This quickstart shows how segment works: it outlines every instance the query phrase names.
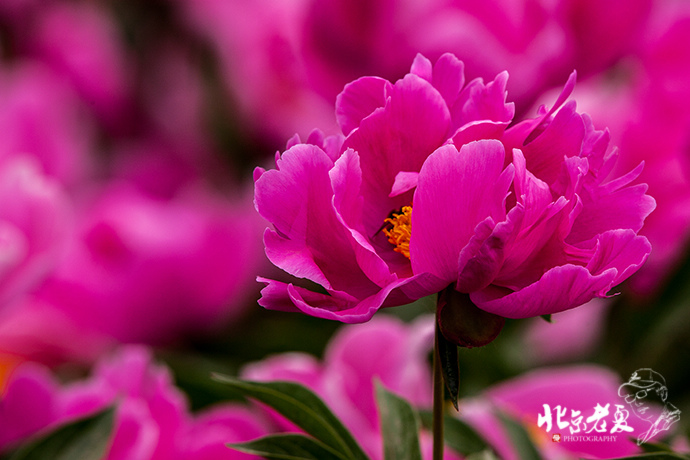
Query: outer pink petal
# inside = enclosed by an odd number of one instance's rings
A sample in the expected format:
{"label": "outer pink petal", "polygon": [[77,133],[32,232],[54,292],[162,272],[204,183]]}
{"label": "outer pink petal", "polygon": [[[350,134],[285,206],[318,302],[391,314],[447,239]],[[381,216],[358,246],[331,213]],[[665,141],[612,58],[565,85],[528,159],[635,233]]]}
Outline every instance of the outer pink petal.
{"label": "outer pink petal", "polygon": [[410,73],[415,75],[431,83],[432,83],[433,73],[433,66],[430,60],[421,54],[419,52],[415,57],[411,66]]}
{"label": "outer pink petal", "polygon": [[503,145],[499,141],[486,140],[467,144],[458,152],[452,144],[437,149],[426,161],[420,173],[418,185],[414,199],[410,248],[412,266],[414,274],[428,272],[450,283],[457,280],[459,254],[474,234],[476,225],[488,217],[500,223],[505,217],[504,202],[512,176],[502,174],[505,155]]}
{"label": "outer pink petal", "polygon": [[384,106],[386,102],[386,92],[392,85],[387,80],[377,77],[363,77],[346,85],[342,92],[336,97],[336,117],[343,134],[348,135],[352,131],[357,128],[362,120],[368,116],[377,108]]}
{"label": "outer pink petal", "polygon": [[520,204],[510,211],[506,220],[494,226],[489,217],[478,225],[470,242],[461,252],[458,267],[458,277],[456,285],[456,291],[468,293],[483,289],[489,285],[496,277],[505,259],[507,247],[511,244],[515,237],[516,230],[519,226],[524,214],[524,208]]}
{"label": "outer pink petal", "polygon": [[314,293],[291,285],[288,286],[288,294],[299,310],[312,316],[336,320],[347,323],[358,323],[370,320],[374,313],[384,305],[391,293],[395,290],[398,297],[407,293],[422,294],[417,297],[408,297],[404,301],[394,303],[398,305],[409,303],[419,298],[439,291],[442,287],[437,281],[431,290],[423,289],[428,284],[426,275],[421,275],[396,282],[384,287],[380,291],[373,295],[356,302],[335,304],[333,302],[332,297]]}
{"label": "outer pink petal", "polygon": [[[567,409],[563,420],[570,422],[572,410],[580,411],[585,418],[592,414],[597,404],[604,406],[610,404],[608,421],[614,414],[616,405],[623,405],[627,411],[629,408],[622,397],[618,396],[618,388],[622,382],[616,374],[605,368],[588,365],[570,367],[541,369],[500,384],[488,390],[486,396],[498,406],[525,421],[531,427],[543,432],[545,445],[553,445],[550,435],[559,431],[562,436],[570,435],[569,426],[562,430],[556,427],[557,420],[554,416],[551,433],[546,433],[546,425],[538,428],[538,415],[545,412],[543,405],[548,404],[553,414],[557,405]],[[571,452],[591,458],[610,458],[626,456],[639,451],[635,443],[622,433],[618,433],[616,441],[602,442],[572,441],[562,442],[557,446]],[[649,424],[631,414],[627,420],[628,425],[634,428],[632,436],[645,431]]]}
{"label": "outer pink petal", "polygon": [[528,136],[527,143],[522,149],[527,162],[527,168],[536,176],[547,183],[552,184],[558,178],[564,158],[580,155],[585,132],[585,127],[581,116],[575,110],[575,102],[571,101],[564,106],[555,116],[544,131],[540,133],[532,141]]}
{"label": "outer pink petal", "polygon": [[612,190],[603,187],[595,188],[586,188],[580,194],[583,200],[583,209],[574,222],[572,231],[568,238],[568,242],[573,242],[587,240],[595,235],[611,229],[624,228],[630,229],[636,232],[641,229],[645,218],[653,211],[656,206],[655,199],[645,194],[647,189],[646,183],[633,186]]}
{"label": "outer pink petal", "polygon": [[312,316],[349,323],[358,323],[368,321],[381,307],[404,305],[425,296],[438,292],[448,284],[428,274],[424,274],[400,280],[383,287],[375,294],[363,299],[358,299],[339,291],[331,291],[327,294],[319,293],[294,285],[263,278],[256,279],[267,284],[261,292],[262,296],[258,303],[267,309],[291,312],[302,312]]}
{"label": "outer pink petal", "polygon": [[334,166],[323,150],[313,145],[298,145],[285,152],[278,164],[279,170],[265,171],[256,183],[255,203],[263,217],[274,224],[276,232],[268,231],[265,236],[266,254],[273,263],[295,276],[309,278],[330,289],[349,291],[365,296],[375,292],[377,286],[362,272],[352,247],[350,232],[339,220],[332,205],[333,193],[329,171]]}
{"label": "outer pink petal", "polygon": [[[613,282],[613,285],[620,283],[638,270],[646,260],[652,249],[650,244],[646,237],[636,235],[634,231],[628,229],[624,230],[613,230],[604,233],[597,238],[596,251],[586,267],[591,273],[598,274],[615,267],[617,275]],[[603,291],[601,295],[606,294]]]}
{"label": "outer pink petal", "polygon": [[438,59],[433,68],[432,84],[441,93],[449,108],[454,105],[465,83],[464,72],[464,63],[451,53],[445,53]]}
{"label": "outer pink petal", "polygon": [[506,87],[508,76],[507,72],[502,72],[491,82],[485,85],[481,79],[476,79],[472,81],[464,88],[451,108],[453,127],[457,129],[469,123],[484,120],[503,123],[507,124],[512,121],[514,114],[514,104],[505,102],[507,94]]}
{"label": "outer pink petal", "polygon": [[492,285],[483,290],[471,293],[471,299],[478,307],[492,313],[509,318],[524,318],[555,313],[576,307],[607,291],[613,286],[618,272],[614,269],[608,269],[597,275],[592,275],[585,267],[573,265],[565,265],[550,269],[536,282],[515,292]]}

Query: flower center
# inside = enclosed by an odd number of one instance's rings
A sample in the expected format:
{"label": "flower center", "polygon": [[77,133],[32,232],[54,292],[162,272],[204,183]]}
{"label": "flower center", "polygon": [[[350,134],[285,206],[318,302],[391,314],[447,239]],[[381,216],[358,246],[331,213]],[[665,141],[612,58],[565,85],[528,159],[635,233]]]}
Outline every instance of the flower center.
{"label": "flower center", "polygon": [[409,246],[411,230],[411,218],[412,206],[403,206],[400,213],[391,212],[391,216],[384,221],[386,225],[382,230],[387,237],[389,242],[396,246],[394,250],[408,258],[410,258],[410,253]]}

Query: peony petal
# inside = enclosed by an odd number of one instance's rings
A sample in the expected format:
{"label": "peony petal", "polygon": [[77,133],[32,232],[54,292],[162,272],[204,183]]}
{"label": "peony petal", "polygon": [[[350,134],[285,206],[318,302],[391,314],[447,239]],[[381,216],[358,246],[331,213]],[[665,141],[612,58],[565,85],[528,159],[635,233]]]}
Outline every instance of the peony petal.
{"label": "peony petal", "polygon": [[575,102],[571,101],[564,106],[555,116],[545,129],[532,140],[528,137],[527,143],[522,149],[527,162],[527,168],[537,177],[549,184],[555,182],[559,175],[564,158],[580,155],[585,132],[584,122],[579,114],[575,110]]}
{"label": "peony petal", "polygon": [[341,299],[322,294],[314,293],[305,289],[299,288],[293,285],[288,285],[287,291],[291,299],[297,308],[304,313],[311,316],[340,321],[346,323],[361,323],[370,320],[377,311],[381,308],[386,297],[395,285],[391,284],[373,295],[358,302],[351,302],[347,303]]}
{"label": "peony petal", "polygon": [[441,93],[449,108],[454,105],[465,83],[464,72],[464,63],[450,53],[444,53],[437,61],[434,65],[433,70],[432,84]]}
{"label": "peony petal", "polygon": [[349,323],[358,323],[368,321],[378,309],[387,306],[406,304],[437,292],[442,288],[440,280],[427,273],[393,282],[381,289],[375,294],[363,299],[357,299],[343,292],[331,291],[327,294],[319,293],[291,284],[259,277],[257,281],[267,284],[261,291],[262,296],[258,302],[262,307],[272,310],[290,312],[302,312],[312,316]]}
{"label": "peony petal", "polygon": [[516,230],[520,226],[524,213],[524,207],[518,205],[510,211],[505,221],[495,225],[487,219],[478,225],[470,242],[460,253],[458,275],[456,291],[467,293],[486,288],[497,276],[506,256],[506,250],[515,238]]}
{"label": "peony petal", "polygon": [[572,243],[588,240],[598,234],[612,229],[627,228],[637,232],[642,228],[645,218],[655,209],[656,205],[655,199],[645,194],[647,190],[646,184],[624,187],[631,180],[638,175],[642,167],[638,167],[629,174],[618,179],[598,187],[585,185],[580,193],[583,203],[583,209],[574,222],[568,241]]}
{"label": "peony petal", "polygon": [[396,277],[392,274],[388,266],[375,251],[368,238],[362,233],[361,216],[363,201],[360,191],[362,181],[359,157],[353,150],[347,149],[337,161],[329,173],[334,190],[333,205],[337,218],[345,228],[349,230],[351,237],[351,242],[358,264],[367,277],[379,286],[384,286],[394,281]]}
{"label": "peony petal", "polygon": [[491,82],[485,85],[481,79],[476,79],[472,81],[464,88],[451,108],[451,113],[454,129],[459,128],[469,123],[483,120],[503,123],[506,125],[512,121],[515,111],[514,104],[505,102],[507,94],[506,89],[508,77],[507,72],[502,72]]}
{"label": "peony petal", "polygon": [[425,80],[431,83],[432,81],[432,75],[433,69],[432,64],[430,60],[424,56],[418,53],[415,57],[411,66],[410,73],[416,75]]}
{"label": "peony petal", "polygon": [[390,193],[389,196],[392,197],[400,195],[415,188],[417,186],[419,173],[417,172],[409,172],[401,171],[396,175],[394,184]]}
{"label": "peony petal", "polygon": [[576,307],[609,290],[618,276],[616,269],[608,269],[597,275],[593,275],[584,267],[573,265],[565,265],[551,268],[537,282],[517,291],[512,291],[492,285],[483,290],[470,293],[471,300],[479,307],[489,312],[509,318],[524,318],[555,313]]}
{"label": "peony petal", "polygon": [[[551,434],[560,431],[556,423],[555,410],[558,405],[568,413],[563,422],[572,420],[572,411],[578,411],[584,416],[583,420],[592,414],[597,404],[605,407],[608,403],[612,418],[617,405],[622,405],[624,409],[630,410],[624,399],[618,395],[618,389],[622,382],[618,376],[609,369],[593,365],[579,365],[567,367],[555,367],[536,370],[494,386],[487,391],[486,397],[500,407],[539,431],[535,435],[543,434],[543,442],[551,445]],[[620,433],[608,442],[597,442],[587,441],[587,435],[558,444],[561,448],[559,458],[565,454],[562,450],[570,451],[574,457],[599,458],[616,458],[631,455],[640,450],[633,439]],[[546,424],[538,429],[538,416],[544,414],[544,404],[548,404],[554,415],[552,432],[546,434]],[[642,433],[648,429],[650,423],[631,415],[627,420],[628,425],[634,428],[634,433]],[[561,432],[564,436],[571,434],[570,427]]]}
{"label": "peony petal", "polygon": [[504,201],[510,184],[502,174],[505,152],[501,142],[490,140],[483,140],[464,145],[459,152],[453,145],[443,146],[430,155],[422,168],[414,198],[410,248],[413,273],[431,273],[449,283],[457,280],[458,261],[462,249],[470,240],[478,223],[489,217],[498,222],[505,220]]}
{"label": "peony petal", "polygon": [[[626,279],[640,268],[647,258],[651,251],[651,246],[646,237],[636,235],[634,231],[626,229],[624,230],[613,230],[605,232],[597,237],[596,250],[588,264],[587,268],[591,273],[596,274],[603,272],[611,268],[615,268],[618,274],[612,283],[615,285]],[[601,296],[607,293],[602,291]]]}
{"label": "peony petal", "polygon": [[363,77],[346,85],[342,92],[336,97],[336,117],[343,134],[347,135],[357,128],[363,119],[370,115],[375,109],[385,106],[386,100],[386,92],[392,85],[387,80],[377,77]]}
{"label": "peony petal", "polygon": [[379,288],[360,270],[353,248],[350,232],[338,219],[332,205],[333,193],[329,173],[332,166],[331,160],[320,148],[310,145],[298,145],[284,153],[279,163],[280,170],[266,171],[256,183],[255,202],[262,216],[274,224],[276,231],[269,231],[265,233],[266,254],[273,263],[295,276],[308,278],[329,289],[346,291],[359,296],[369,296]]}
{"label": "peony petal", "polygon": [[378,109],[371,115],[362,121],[358,129],[352,132],[345,141],[343,149],[351,148],[359,153],[363,175],[362,194],[364,198],[364,226],[368,234],[373,234],[379,229],[390,212],[410,203],[411,195],[405,194],[392,199],[388,198],[398,173],[402,171],[418,171],[429,154],[446,142],[450,120],[448,109],[441,95],[426,81],[414,75],[409,75],[395,83],[390,98],[385,108]]}

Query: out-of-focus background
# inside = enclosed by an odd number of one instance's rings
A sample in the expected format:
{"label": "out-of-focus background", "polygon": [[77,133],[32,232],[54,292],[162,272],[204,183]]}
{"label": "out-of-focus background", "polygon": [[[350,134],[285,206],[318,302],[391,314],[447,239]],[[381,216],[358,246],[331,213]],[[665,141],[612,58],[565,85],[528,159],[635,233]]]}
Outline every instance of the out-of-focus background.
{"label": "out-of-focus background", "polygon": [[[155,359],[186,420],[222,402],[208,375],[215,370],[238,376],[247,365],[280,353],[304,353],[300,376],[308,381],[307,368],[330,358],[326,347],[343,325],[302,315],[265,311],[256,304],[261,286],[255,276],[282,277],[264,256],[262,237],[266,224],[253,209],[253,167],[271,165],[275,155],[296,132],[304,139],[315,127],[330,135],[338,132],[333,103],[345,84],[363,75],[377,75],[394,81],[406,74],[417,52],[433,60],[450,51],[464,61],[467,80],[479,77],[489,81],[503,70],[509,71],[508,100],[516,103],[516,119],[534,115],[540,103],[552,100],[575,68],[578,81],[573,97],[599,130],[608,127],[620,152],[619,171],[629,171],[644,160],[645,170],[636,181],[646,183],[658,206],[641,231],[654,247],[646,266],[620,287],[618,295],[554,317],[551,325],[541,319],[510,321],[497,340],[483,349],[460,350],[461,397],[473,397],[494,384],[541,367],[588,363],[608,369],[624,382],[635,369],[652,368],[666,378],[669,400],[684,413],[676,427],[680,434],[690,427],[690,264],[688,249],[690,233],[690,2],[669,0],[366,0],[2,0],[0,8],[0,452],[11,450],[39,430],[60,423],[54,395],[57,387],[84,381],[97,388],[93,375],[144,372],[142,362]],[[148,446],[120,458],[176,458],[173,446],[161,451],[162,437],[148,434],[131,406],[132,439],[148,439]],[[410,325],[434,308],[427,299],[382,312]],[[102,362],[134,345],[137,352],[115,365]],[[30,411],[22,398],[9,395],[13,387],[23,387],[36,406]],[[213,426],[222,432],[232,416],[213,418]],[[71,416],[98,406],[95,395]]]}

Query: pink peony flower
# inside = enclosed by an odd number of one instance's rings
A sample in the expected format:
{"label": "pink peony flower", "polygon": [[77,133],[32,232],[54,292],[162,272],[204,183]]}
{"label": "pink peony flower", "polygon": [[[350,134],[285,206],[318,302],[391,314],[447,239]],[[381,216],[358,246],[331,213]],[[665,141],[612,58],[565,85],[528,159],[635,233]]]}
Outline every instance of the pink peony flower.
{"label": "pink peony flower", "polygon": [[70,189],[80,185],[91,171],[92,161],[91,152],[95,142],[94,128],[77,96],[66,83],[41,64],[22,62],[0,71],[0,130],[4,133],[0,137],[0,162],[17,155],[30,155],[36,158],[47,175],[55,178]]}
{"label": "pink peony flower", "polygon": [[[375,396],[374,381],[378,380],[388,389],[401,396],[417,407],[424,408],[430,407],[432,398],[431,381],[428,358],[433,342],[433,321],[426,315],[408,326],[392,316],[380,316],[368,323],[354,326],[348,326],[340,330],[327,345],[322,363],[310,355],[292,352],[273,356],[245,367],[241,374],[244,379],[260,381],[285,380],[299,382],[317,393],[352,433],[365,451],[373,459],[380,459],[382,455],[382,442]],[[282,430],[294,431],[298,428],[273,413],[273,418]],[[431,440],[427,433],[423,433],[421,440],[426,459],[430,457]],[[444,458],[449,459],[458,458],[449,450]]]}
{"label": "pink peony flower", "polygon": [[161,460],[179,459],[204,460],[212,458],[233,460],[257,458],[232,451],[225,446],[226,442],[244,441],[266,434],[266,430],[258,418],[243,407],[227,404],[208,409],[197,415],[190,414],[185,397],[174,385],[169,371],[164,367],[154,364],[150,352],[143,347],[128,347],[99,362],[89,378],[62,386],[46,368],[30,362],[20,365],[13,373],[0,403],[0,451],[4,451],[36,434],[49,432],[69,422],[115,405],[116,409],[115,423],[106,458],[110,460],[122,459]]}
{"label": "pink peony flower", "polygon": [[[379,75],[393,80],[403,75],[417,51],[434,60],[446,52],[453,53],[467,64],[469,77],[490,78],[503,70],[510,71],[509,92],[522,113],[539,93],[563,80],[573,68],[588,72],[597,71],[619,56],[633,41],[644,20],[649,0],[624,3],[619,0],[594,1],[582,0],[536,1],[494,0],[479,2],[451,0],[377,0],[368,2],[341,0],[303,0],[279,3],[263,0],[250,2],[202,1],[177,0],[182,6],[180,17],[212,44],[219,59],[219,68],[225,84],[251,128],[262,133],[282,138],[297,132],[305,136],[317,122],[328,135],[337,129],[329,106],[345,84],[362,75]],[[610,20],[614,13],[617,20],[613,25]]]}
{"label": "pink peony flower", "polygon": [[462,62],[447,53],[434,64],[420,55],[415,59],[410,73],[394,83],[373,76],[351,82],[338,97],[336,111],[343,135],[325,138],[314,132],[305,144],[295,137],[282,155],[276,157],[276,170],[255,170],[255,204],[258,212],[275,227],[264,232],[267,258],[294,277],[317,283],[324,291],[315,291],[294,283],[258,278],[266,284],[259,304],[270,309],[302,312],[315,316],[347,322],[366,322],[379,308],[402,305],[452,286],[459,292],[466,293],[479,308],[503,317],[520,318],[555,313],[576,307],[596,297],[606,297],[612,288],[638,270],[651,250],[647,240],[637,234],[654,204],[644,185],[628,186],[640,173],[642,165],[621,176],[609,176],[618,153],[608,150],[609,133],[595,130],[589,117],[576,112],[574,101],[565,102],[574,86],[574,74],[550,111],[542,108],[536,118],[513,124],[513,105],[505,102],[507,74],[502,72],[489,84],[477,79],[465,84]]}
{"label": "pink peony flower", "polygon": [[125,54],[124,44],[115,24],[106,10],[92,3],[78,5],[65,2],[56,2],[35,10],[35,17],[25,23],[17,24],[18,46],[35,60],[45,63],[57,74],[69,81],[86,103],[103,123],[112,128],[124,123],[132,92],[133,72]]}
{"label": "pink peony flower", "polygon": [[580,360],[584,359],[596,350],[597,346],[601,343],[611,302],[601,299],[595,298],[582,308],[569,310],[553,315],[549,323],[540,318],[529,319],[520,342],[523,357],[531,364],[540,364]]}
{"label": "pink peony flower", "polygon": [[58,263],[70,228],[71,213],[70,204],[61,187],[53,180],[44,176],[35,160],[28,157],[15,156],[0,163],[0,310],[37,285],[39,281],[43,280]]}
{"label": "pink peony flower", "polygon": [[[619,395],[619,388],[623,382],[618,375],[606,368],[594,365],[577,365],[539,369],[504,381],[488,388],[475,397],[463,399],[459,402],[459,418],[473,427],[489,444],[501,459],[511,460],[520,458],[497,414],[499,410],[523,425],[532,442],[546,459],[605,458],[621,457],[640,452],[635,438],[649,429],[650,422],[636,417],[624,397]],[[433,318],[428,316],[421,317],[409,326],[392,317],[382,314],[366,324],[344,326],[329,343],[322,362],[309,355],[290,353],[273,356],[247,366],[242,373],[244,378],[260,381],[284,380],[300,382],[317,393],[352,432],[368,454],[375,458],[381,458],[381,444],[376,411],[373,406],[374,379],[378,378],[383,384],[420,408],[431,406],[431,374],[427,354],[432,348]],[[598,421],[594,432],[592,421],[586,421],[595,411],[598,404],[610,411],[601,420],[606,422],[606,434]],[[552,436],[555,432],[565,436],[578,434],[585,438],[562,438],[560,443],[552,442]],[[627,431],[610,432],[616,423],[616,417],[623,419]],[[546,421],[539,423],[539,415],[546,419],[544,404],[548,404],[552,416],[550,428]],[[295,431],[296,427],[275,416],[281,430]],[[612,436],[606,440],[593,441],[586,436]],[[422,448],[429,447],[428,440],[422,432]],[[566,411],[559,419],[556,414],[557,406]],[[446,458],[456,458],[450,449],[446,449]],[[369,353],[371,349],[382,350],[383,354]],[[575,410],[583,417],[579,424]]]}
{"label": "pink peony flower", "polygon": [[[613,372],[603,367],[592,365],[578,365],[576,366],[544,368],[530,372],[490,387],[478,397],[460,402],[460,417],[475,427],[494,446],[500,458],[508,460],[520,458],[508,438],[495,414],[495,409],[500,409],[523,423],[536,446],[546,459],[615,458],[632,455],[641,451],[635,440],[636,436],[649,429],[649,423],[635,416],[623,397],[617,392],[623,381]],[[607,408],[608,414],[595,424],[585,420],[595,413],[597,405]],[[616,413],[620,408],[618,419],[624,419],[627,431],[617,430],[611,433],[615,425]],[[544,404],[548,404],[552,418],[550,426],[547,422]],[[551,437],[556,433],[562,434],[560,441],[555,443]],[[557,416],[556,410],[561,410],[561,417]],[[603,436],[595,441],[592,436]],[[604,431],[601,422],[606,422]],[[539,416],[543,419],[540,427]]]}
{"label": "pink peony flower", "polygon": [[686,82],[690,77],[690,53],[686,44],[690,38],[690,9],[685,2],[659,2],[635,54],[609,72],[582,82],[575,91],[575,96],[585,110],[592,115],[596,126],[610,126],[613,141],[620,147],[619,171],[644,161],[646,166],[637,181],[646,183],[658,206],[645,224],[641,234],[647,237],[654,247],[648,261],[640,272],[632,277],[629,284],[636,294],[648,295],[658,290],[681,261],[690,238],[690,179],[688,157],[690,118],[684,101],[690,96]]}
{"label": "pink peony flower", "polygon": [[64,261],[36,295],[44,312],[55,310],[86,332],[105,336],[120,342],[140,342],[152,344],[170,343],[182,337],[210,331],[240,317],[251,296],[255,294],[255,274],[261,261],[260,229],[264,224],[252,209],[249,200],[230,201],[215,195],[200,185],[170,198],[153,198],[124,183],[111,183],[85,211]]}

